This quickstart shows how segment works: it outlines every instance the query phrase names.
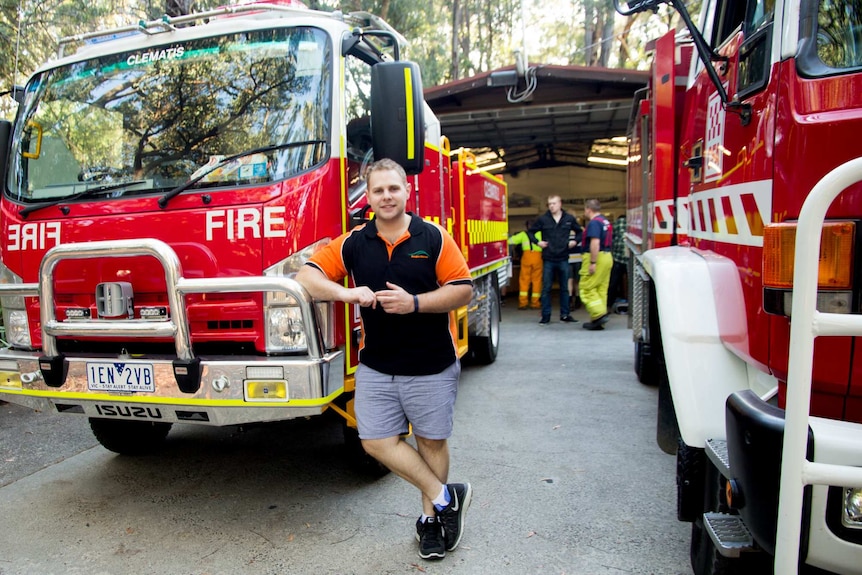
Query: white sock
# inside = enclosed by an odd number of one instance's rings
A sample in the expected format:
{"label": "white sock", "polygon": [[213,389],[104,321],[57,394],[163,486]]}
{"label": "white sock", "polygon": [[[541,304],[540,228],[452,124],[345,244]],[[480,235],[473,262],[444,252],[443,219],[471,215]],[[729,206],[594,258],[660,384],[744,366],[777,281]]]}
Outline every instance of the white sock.
{"label": "white sock", "polygon": [[437,510],[441,510],[447,506],[450,501],[450,497],[447,489],[445,483],[441,489],[440,493],[432,502]]}
{"label": "white sock", "polygon": [[420,523],[425,523],[430,517],[430,516],[423,513],[422,514],[420,517]]}

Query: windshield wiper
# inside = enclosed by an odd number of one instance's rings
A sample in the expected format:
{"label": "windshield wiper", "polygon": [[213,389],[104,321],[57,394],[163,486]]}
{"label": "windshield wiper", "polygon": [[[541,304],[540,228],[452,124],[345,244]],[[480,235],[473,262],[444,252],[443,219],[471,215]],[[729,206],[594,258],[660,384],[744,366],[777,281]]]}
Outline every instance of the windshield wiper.
{"label": "windshield wiper", "polygon": [[83,198],[98,195],[107,192],[124,188],[135,185],[141,184],[147,182],[144,180],[131,180],[133,181],[119,182],[98,186],[86,189],[83,191],[69,196],[31,205],[23,208],[18,212],[20,216],[25,217],[31,213],[38,210],[73,201]]}
{"label": "windshield wiper", "polygon": [[260,153],[264,153],[301,146],[323,144],[326,140],[309,140],[305,141],[277,144],[273,144],[241,152],[224,158],[219,161],[202,173],[192,178],[175,188],[167,192],[159,198],[158,204],[161,208],[165,208],[170,200],[193,186],[214,171],[240,158]]}

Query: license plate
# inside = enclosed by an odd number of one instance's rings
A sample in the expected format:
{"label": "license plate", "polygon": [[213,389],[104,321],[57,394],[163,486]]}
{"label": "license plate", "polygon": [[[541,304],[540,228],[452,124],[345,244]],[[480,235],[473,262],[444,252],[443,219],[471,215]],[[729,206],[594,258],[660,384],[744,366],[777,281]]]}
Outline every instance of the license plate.
{"label": "license plate", "polygon": [[121,391],[154,392],[155,388],[154,368],[152,364],[131,362],[102,362],[87,363],[88,386],[90,390],[101,391]]}

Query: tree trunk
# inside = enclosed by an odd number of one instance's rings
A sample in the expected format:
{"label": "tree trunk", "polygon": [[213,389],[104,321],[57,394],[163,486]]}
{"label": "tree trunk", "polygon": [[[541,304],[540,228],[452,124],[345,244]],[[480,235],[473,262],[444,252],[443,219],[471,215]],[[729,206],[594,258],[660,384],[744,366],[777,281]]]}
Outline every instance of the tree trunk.
{"label": "tree trunk", "polygon": [[450,80],[457,80],[460,76],[459,72],[460,70],[459,39],[461,24],[461,7],[460,0],[453,0],[452,5],[452,41],[451,45]]}
{"label": "tree trunk", "polygon": [[176,17],[190,14],[193,10],[194,0],[166,0],[165,9],[165,14],[171,17]]}

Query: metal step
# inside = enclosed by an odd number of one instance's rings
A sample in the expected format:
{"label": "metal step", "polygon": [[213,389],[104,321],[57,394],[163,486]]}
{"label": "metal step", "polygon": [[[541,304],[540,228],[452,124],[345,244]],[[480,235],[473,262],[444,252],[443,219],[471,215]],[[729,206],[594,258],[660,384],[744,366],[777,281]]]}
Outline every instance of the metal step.
{"label": "metal step", "polygon": [[739,516],[721,513],[713,512],[703,514],[703,524],[717,551],[723,556],[731,558],[738,558],[742,552],[755,550],[754,541],[749,531]]}
{"label": "metal step", "polygon": [[715,439],[707,439],[705,446],[705,451],[708,458],[725,478],[731,478],[730,471],[730,465],[728,456],[727,443],[725,440]]}

